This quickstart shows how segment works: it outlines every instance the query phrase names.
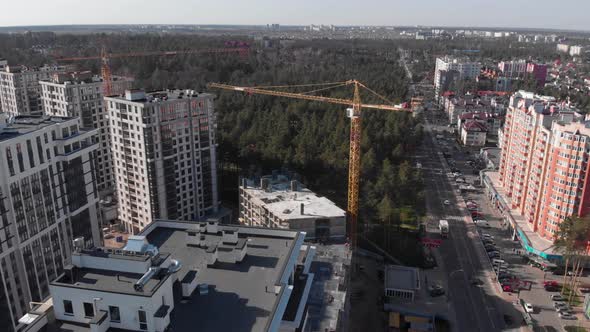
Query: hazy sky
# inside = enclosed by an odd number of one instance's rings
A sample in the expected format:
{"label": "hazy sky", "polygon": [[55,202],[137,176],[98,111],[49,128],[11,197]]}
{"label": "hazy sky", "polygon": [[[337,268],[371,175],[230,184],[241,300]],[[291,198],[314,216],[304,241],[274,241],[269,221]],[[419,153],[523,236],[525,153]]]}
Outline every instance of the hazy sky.
{"label": "hazy sky", "polygon": [[360,25],[428,25],[547,28],[590,30],[590,0],[584,0],[312,0],[108,0],[0,0],[0,26],[32,25],[83,24],[260,24],[274,23],[302,25],[311,24]]}

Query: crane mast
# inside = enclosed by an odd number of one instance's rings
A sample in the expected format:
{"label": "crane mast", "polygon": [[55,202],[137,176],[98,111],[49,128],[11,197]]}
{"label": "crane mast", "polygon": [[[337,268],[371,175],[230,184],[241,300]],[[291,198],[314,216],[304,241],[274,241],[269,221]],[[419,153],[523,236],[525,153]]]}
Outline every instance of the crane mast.
{"label": "crane mast", "polygon": [[[348,114],[351,120],[350,124],[348,186],[348,197],[347,209],[350,244],[353,250],[357,245],[357,226],[359,206],[360,177],[361,161],[361,111],[363,108],[395,111],[412,111],[400,105],[392,105],[390,101],[375,92],[356,80],[349,80],[344,82],[340,82],[317,84],[310,84],[294,86],[243,87],[217,83],[212,83],[208,84],[208,88],[216,88],[234,91],[244,92],[248,94],[258,94],[283,97],[336,104],[349,106],[348,110]],[[315,92],[348,85],[353,85],[353,99],[333,98],[308,94],[308,93]],[[361,101],[360,89],[362,88],[366,90],[391,104],[363,104]],[[324,88],[314,90],[302,93],[297,93],[281,91],[277,91],[276,88],[299,87],[311,87],[314,86],[324,86]]]}

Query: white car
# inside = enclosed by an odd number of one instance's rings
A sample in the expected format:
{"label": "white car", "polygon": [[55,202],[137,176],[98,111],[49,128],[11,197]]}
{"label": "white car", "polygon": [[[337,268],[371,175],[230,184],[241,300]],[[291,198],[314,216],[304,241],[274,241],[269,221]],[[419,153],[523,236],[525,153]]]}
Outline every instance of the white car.
{"label": "white car", "polygon": [[477,225],[475,226],[478,226],[484,228],[489,228],[491,227],[489,223],[485,220],[477,220],[473,222]]}
{"label": "white car", "polygon": [[482,237],[486,239],[493,239],[495,238],[491,235],[486,233],[481,234]]}
{"label": "white car", "polygon": [[446,205],[450,205],[451,204],[450,200],[444,200],[443,204]]}
{"label": "white car", "polygon": [[525,303],[524,307],[526,312],[528,313],[532,313],[534,312],[534,308],[532,304],[528,303]]}

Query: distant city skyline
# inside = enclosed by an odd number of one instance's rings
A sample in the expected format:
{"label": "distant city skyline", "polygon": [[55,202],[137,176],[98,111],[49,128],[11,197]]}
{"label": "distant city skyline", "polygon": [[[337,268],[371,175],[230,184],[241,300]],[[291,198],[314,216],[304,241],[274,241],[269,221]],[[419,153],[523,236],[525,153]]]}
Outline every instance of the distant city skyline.
{"label": "distant city skyline", "polygon": [[287,3],[274,0],[255,0],[251,1],[223,0],[212,1],[178,0],[159,1],[149,0],[105,0],[94,2],[67,0],[8,0],[2,7],[3,13],[0,26],[60,25],[83,24],[215,24],[260,25],[276,23],[286,25],[330,24],[337,25],[437,26],[466,27],[559,29],[572,30],[590,30],[590,21],[586,18],[590,9],[590,1],[570,0],[555,1],[551,0],[499,0],[482,3],[472,0],[418,0],[414,1],[382,0],[353,1],[349,0],[302,0]]}

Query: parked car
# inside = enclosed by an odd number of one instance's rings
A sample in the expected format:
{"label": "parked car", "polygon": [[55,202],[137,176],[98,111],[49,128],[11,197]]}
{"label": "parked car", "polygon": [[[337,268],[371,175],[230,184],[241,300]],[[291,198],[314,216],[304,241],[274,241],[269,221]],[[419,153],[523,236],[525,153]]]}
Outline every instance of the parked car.
{"label": "parked car", "polygon": [[564,313],[559,313],[559,317],[566,320],[576,320],[577,318],[577,317],[568,312],[562,312]]}
{"label": "parked car", "polygon": [[560,290],[561,289],[557,286],[545,286],[544,289],[549,292],[556,292]]}
{"label": "parked car", "polygon": [[504,292],[514,292],[514,290],[512,286],[510,285],[504,285],[502,288]]}
{"label": "parked car", "polygon": [[528,303],[525,302],[524,307],[525,311],[528,313],[532,313],[534,312],[534,308],[532,304]]}
{"label": "parked car", "polygon": [[493,259],[492,261],[492,265],[495,266],[499,265],[502,266],[508,266],[508,262],[507,264],[504,260],[500,259]]}
{"label": "parked car", "polygon": [[491,227],[489,223],[485,220],[476,220],[474,221],[476,225],[476,226],[484,228],[489,228]]}
{"label": "parked car", "polygon": [[486,233],[482,233],[481,236],[482,238],[487,239],[493,239],[495,238],[491,235]]}
{"label": "parked car", "polygon": [[445,291],[443,287],[439,285],[434,285],[430,287],[429,292],[432,297],[435,297],[440,296],[445,294]]}
{"label": "parked car", "polygon": [[583,287],[578,290],[582,293],[590,293],[590,287]]}
{"label": "parked car", "polygon": [[488,257],[493,258],[495,258],[500,257],[500,253],[497,251],[491,251],[493,252],[488,252]]}
{"label": "parked car", "polygon": [[483,214],[479,212],[475,211],[471,211],[471,217],[475,219],[480,219],[484,218]]}
{"label": "parked car", "polygon": [[558,286],[558,282],[553,280],[548,280],[544,282],[544,286]]}
{"label": "parked car", "polygon": [[486,251],[487,252],[497,251],[497,248],[495,246],[491,245],[486,245],[484,246]]}
{"label": "parked car", "polygon": [[554,294],[556,295],[551,295],[550,298],[551,300],[556,301],[565,301],[565,297],[564,299],[560,294]]}
{"label": "parked car", "polygon": [[482,239],[482,242],[485,244],[483,245],[488,244],[495,245],[495,242],[491,239],[484,239],[486,238]]}
{"label": "parked car", "polygon": [[556,310],[556,312],[561,313],[566,312],[570,312],[571,310],[571,308],[570,307],[566,305],[566,306],[557,307]]}
{"label": "parked car", "polygon": [[443,203],[445,205],[450,205],[451,204],[450,200],[444,200]]}

